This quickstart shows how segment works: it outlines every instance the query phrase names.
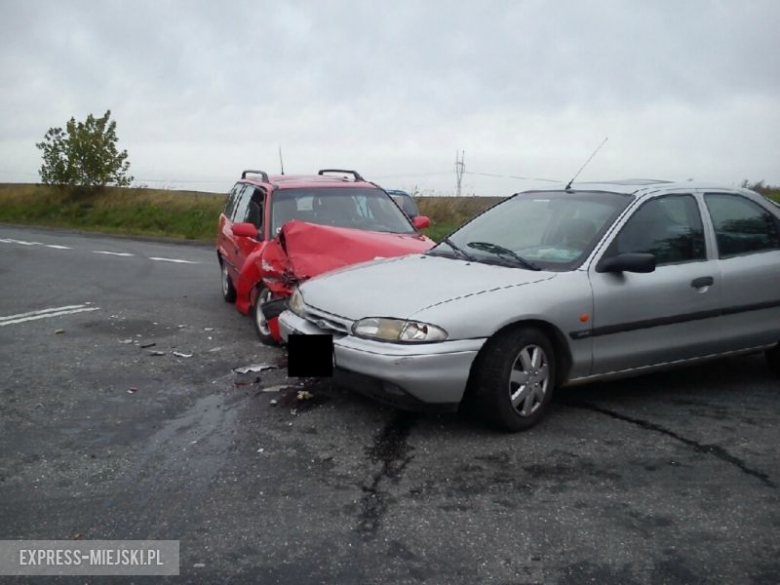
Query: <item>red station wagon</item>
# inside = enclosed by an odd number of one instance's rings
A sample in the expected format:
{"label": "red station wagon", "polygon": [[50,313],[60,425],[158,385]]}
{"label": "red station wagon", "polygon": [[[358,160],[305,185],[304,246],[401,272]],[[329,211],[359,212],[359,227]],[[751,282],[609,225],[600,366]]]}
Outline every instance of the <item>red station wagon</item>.
{"label": "red station wagon", "polygon": [[323,169],[316,175],[269,175],[262,171],[246,170],[231,191],[219,220],[217,250],[222,276],[222,291],[225,301],[234,303],[241,314],[251,314],[257,334],[263,343],[272,344],[280,341],[277,319],[297,284],[319,274],[356,263],[426,251],[435,243],[418,232],[430,224],[428,217],[418,216],[411,220],[381,187],[365,180],[355,170]]}

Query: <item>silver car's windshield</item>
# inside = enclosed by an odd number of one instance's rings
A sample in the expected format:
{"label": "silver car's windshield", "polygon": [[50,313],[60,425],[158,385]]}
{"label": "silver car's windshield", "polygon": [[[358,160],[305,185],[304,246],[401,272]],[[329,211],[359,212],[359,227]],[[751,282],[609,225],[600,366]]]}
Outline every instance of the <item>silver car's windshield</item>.
{"label": "silver car's windshield", "polygon": [[556,192],[531,192],[519,194],[497,205],[468,223],[431,251],[429,254],[465,258],[458,249],[477,261],[531,269],[562,271],[575,269],[582,262],[611,224],[633,199],[631,195],[603,192]]}

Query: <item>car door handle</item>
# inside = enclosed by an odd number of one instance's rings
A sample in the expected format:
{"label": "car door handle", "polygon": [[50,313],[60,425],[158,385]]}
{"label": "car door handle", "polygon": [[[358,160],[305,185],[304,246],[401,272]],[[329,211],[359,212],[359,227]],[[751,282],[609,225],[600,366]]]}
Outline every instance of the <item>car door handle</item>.
{"label": "car door handle", "polygon": [[709,276],[701,277],[695,279],[691,281],[691,286],[695,288],[702,288],[713,285],[714,281],[713,277]]}

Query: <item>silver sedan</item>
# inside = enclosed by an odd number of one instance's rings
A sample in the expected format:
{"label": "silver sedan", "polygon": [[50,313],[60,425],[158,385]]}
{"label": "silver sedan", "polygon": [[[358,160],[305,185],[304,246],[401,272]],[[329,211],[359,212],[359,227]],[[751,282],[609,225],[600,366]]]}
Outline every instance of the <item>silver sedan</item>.
{"label": "silver sedan", "polygon": [[780,206],[751,191],[689,182],[677,184],[660,181],[628,181],[596,184],[581,183],[567,189],[529,191],[515,195],[470,221],[427,253],[371,262],[319,277],[302,285],[279,320],[283,339],[296,334],[333,334],[335,379],[380,400],[405,408],[455,408],[466,399],[497,427],[515,431],[531,427],[545,414],[555,387],[638,374],[736,353],[765,351],[772,371],[780,372]]}

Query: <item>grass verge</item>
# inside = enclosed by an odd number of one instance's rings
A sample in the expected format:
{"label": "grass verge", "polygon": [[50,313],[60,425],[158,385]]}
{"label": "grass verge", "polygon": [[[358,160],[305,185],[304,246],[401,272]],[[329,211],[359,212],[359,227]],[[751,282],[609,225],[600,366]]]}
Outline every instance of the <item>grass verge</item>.
{"label": "grass verge", "polygon": [[211,240],[215,238],[217,220],[224,205],[225,195],[188,192],[125,188],[106,188],[93,193],[68,193],[58,189],[38,185],[16,184],[0,184],[0,221],[4,222],[80,229],[90,231],[134,235],[159,236],[193,240]]}
{"label": "grass verge", "polygon": [[[31,184],[0,184],[0,222],[59,227],[118,234],[155,236],[204,241],[211,241],[215,238],[217,221],[225,201],[225,194],[132,188],[107,188],[91,193],[68,192],[54,188]],[[432,225],[422,232],[438,242],[467,221],[503,199],[490,197],[420,197],[417,201],[420,212],[431,219]],[[751,186],[773,200],[780,202],[780,188],[759,184]]]}
{"label": "grass verge", "polygon": [[[34,184],[0,184],[0,222],[59,227],[117,234],[172,237],[181,239],[211,241],[215,238],[217,221],[225,201],[225,195],[212,193],[128,188],[107,188],[90,193],[66,191]],[[453,231],[460,225],[498,200],[494,198],[466,197],[430,197],[417,200],[422,214],[430,216],[433,225],[423,232],[437,242]]]}

